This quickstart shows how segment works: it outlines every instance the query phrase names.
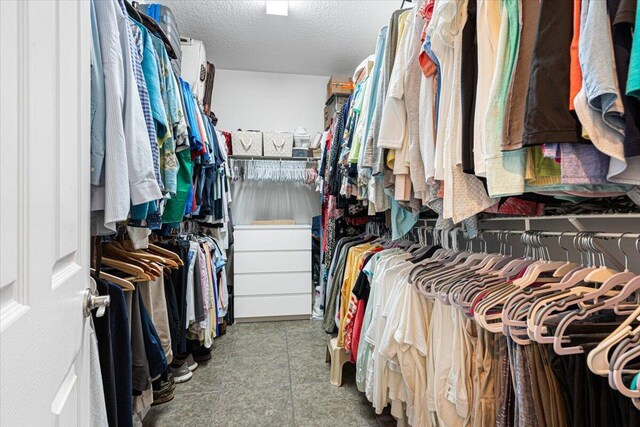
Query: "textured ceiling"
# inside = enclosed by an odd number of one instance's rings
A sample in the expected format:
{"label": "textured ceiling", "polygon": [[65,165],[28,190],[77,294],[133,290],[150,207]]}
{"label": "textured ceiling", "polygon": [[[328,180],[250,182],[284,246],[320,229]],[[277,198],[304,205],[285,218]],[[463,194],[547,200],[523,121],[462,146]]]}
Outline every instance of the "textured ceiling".
{"label": "textured ceiling", "polygon": [[320,75],[341,74],[351,74],[359,63],[368,55],[374,52],[378,30],[387,24],[391,13],[400,6],[401,0],[326,0],[289,1],[289,16],[265,15],[265,0],[156,0],[172,9],[177,19],[181,35],[201,40],[205,43],[208,60],[215,63],[217,68],[224,69]]}

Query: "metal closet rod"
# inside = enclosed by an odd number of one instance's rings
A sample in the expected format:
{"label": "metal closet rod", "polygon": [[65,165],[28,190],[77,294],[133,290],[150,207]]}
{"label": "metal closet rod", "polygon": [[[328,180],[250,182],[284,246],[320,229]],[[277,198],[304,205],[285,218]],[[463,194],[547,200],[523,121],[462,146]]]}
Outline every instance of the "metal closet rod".
{"label": "metal closet rod", "polygon": [[312,162],[320,160],[320,158],[314,157],[271,157],[267,156],[249,157],[238,157],[230,156],[229,158],[234,161],[244,161],[242,162],[251,161],[262,161],[285,162]]}
{"label": "metal closet rod", "polygon": [[[562,236],[573,237],[579,234],[605,239],[610,238],[619,239],[623,238],[636,239],[640,238],[640,234],[636,233],[620,233],[598,232],[582,231],[566,232],[538,231],[539,235],[543,237],[549,237]],[[614,266],[619,270],[622,271],[627,268],[611,251],[599,242],[595,241],[593,243],[595,247]],[[495,235],[502,233],[507,233],[507,236],[511,234],[520,235],[524,234],[527,231],[519,230],[479,230],[479,233],[489,233]],[[528,230],[531,232],[535,232],[538,230]]]}
{"label": "metal closet rod", "polygon": [[[544,237],[563,236],[575,236],[579,234],[588,235],[601,238],[631,238],[635,239],[640,238],[640,233],[620,233],[598,232],[585,231],[567,232],[559,232],[536,230],[529,230],[529,232],[535,232]],[[486,233],[495,234],[504,233],[509,235],[514,234],[514,235],[523,234],[528,231],[518,230],[484,230],[480,229],[478,233]]]}

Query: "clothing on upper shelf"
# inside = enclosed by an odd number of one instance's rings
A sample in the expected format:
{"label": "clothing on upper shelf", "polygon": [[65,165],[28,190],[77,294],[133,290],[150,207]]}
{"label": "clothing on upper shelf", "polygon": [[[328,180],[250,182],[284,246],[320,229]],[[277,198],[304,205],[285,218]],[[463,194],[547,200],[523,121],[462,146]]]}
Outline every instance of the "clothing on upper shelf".
{"label": "clothing on upper shelf", "polygon": [[168,230],[176,227],[186,217],[195,218],[213,226],[227,228],[229,221],[230,188],[228,184],[227,147],[224,138],[191,91],[190,85],[174,74],[164,43],[154,33],[155,29],[147,27],[128,14],[123,0],[92,1],[92,47],[91,184],[92,235],[105,235],[115,233],[118,223],[126,222],[134,226]]}
{"label": "clothing on upper shelf", "polygon": [[[637,104],[634,76],[637,42],[633,35],[638,5],[636,0],[566,0],[557,5],[555,1],[477,0],[419,0],[411,8],[393,12],[389,24],[380,30],[374,54],[366,58],[354,72],[355,90],[332,121],[322,155],[323,206],[327,219],[333,215],[331,197],[354,197],[370,214],[390,212],[395,237],[412,228],[420,211],[435,210],[441,219],[438,226],[460,223],[481,212],[496,212],[500,198],[511,197],[514,206],[529,193],[567,200],[613,197],[630,193],[640,182]],[[541,154],[553,152],[552,158]]]}

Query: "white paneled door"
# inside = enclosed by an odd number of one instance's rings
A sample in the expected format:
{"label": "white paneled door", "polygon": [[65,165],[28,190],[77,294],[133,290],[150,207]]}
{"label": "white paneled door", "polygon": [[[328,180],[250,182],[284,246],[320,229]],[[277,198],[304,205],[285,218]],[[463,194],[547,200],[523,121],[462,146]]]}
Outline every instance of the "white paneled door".
{"label": "white paneled door", "polygon": [[0,345],[0,426],[89,426],[89,322],[83,315],[83,293],[89,284],[89,253],[90,37],[89,2],[76,0],[0,0]]}

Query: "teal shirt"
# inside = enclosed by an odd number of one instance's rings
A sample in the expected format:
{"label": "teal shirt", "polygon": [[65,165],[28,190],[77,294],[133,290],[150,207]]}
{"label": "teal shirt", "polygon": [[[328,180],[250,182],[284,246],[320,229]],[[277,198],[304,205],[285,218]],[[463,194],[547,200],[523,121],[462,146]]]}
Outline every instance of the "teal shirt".
{"label": "teal shirt", "polygon": [[180,108],[179,105],[180,99],[176,80],[175,80],[168,55],[161,39],[151,34],[150,36],[155,50],[159,80],[160,93],[163,103],[168,129],[164,136],[160,141],[160,167],[165,189],[171,196],[175,195],[177,190],[177,176],[179,167],[179,163],[175,153],[176,149],[176,144],[173,131],[175,126],[179,124],[180,119],[179,112]]}
{"label": "teal shirt", "polygon": [[[377,93],[379,86],[381,71],[383,63],[383,56],[386,49],[386,40],[388,27],[383,27],[380,31],[378,35],[374,66],[371,79],[371,94],[369,100],[369,106],[366,119],[365,131],[363,137],[360,150],[362,153],[366,152],[369,134],[373,117],[376,107],[376,103],[378,99]],[[359,159],[357,163],[362,164],[361,157],[364,155],[357,153]]]}
{"label": "teal shirt", "polygon": [[162,140],[169,129],[167,121],[167,116],[164,105],[160,84],[160,76],[158,70],[157,54],[152,41],[151,36],[146,28],[142,24],[135,22],[141,32],[143,47],[143,56],[142,67],[148,92],[153,117],[156,124],[157,139]]}
{"label": "teal shirt", "polygon": [[[640,42],[636,35],[633,41],[629,65],[629,70],[626,91],[627,96],[633,96],[640,99]],[[635,27],[636,29],[640,28],[640,1],[637,5]]]}
{"label": "teal shirt", "polygon": [[504,55],[503,59],[498,58],[498,63],[502,62],[502,68],[496,70],[498,81],[491,90],[492,99],[487,112],[485,134],[485,140],[492,146],[487,145],[487,183],[489,191],[489,196],[494,197],[502,196],[504,190],[508,195],[521,193],[524,187],[525,161],[525,150],[520,150],[501,152],[500,142],[504,123],[506,101],[514,73],[518,50],[520,36],[519,7],[518,0],[503,0],[501,13],[506,15],[501,18],[506,21],[507,40],[503,50],[497,53]]}
{"label": "teal shirt", "polygon": [[396,240],[408,233],[415,225],[417,223],[418,217],[414,215],[409,211],[400,206],[397,200],[391,197],[391,205],[392,239]]}

